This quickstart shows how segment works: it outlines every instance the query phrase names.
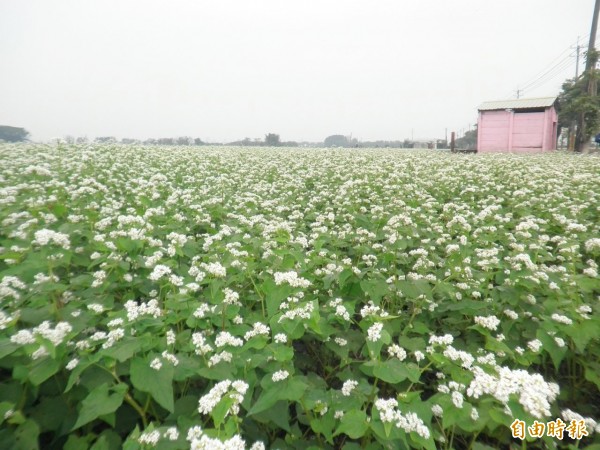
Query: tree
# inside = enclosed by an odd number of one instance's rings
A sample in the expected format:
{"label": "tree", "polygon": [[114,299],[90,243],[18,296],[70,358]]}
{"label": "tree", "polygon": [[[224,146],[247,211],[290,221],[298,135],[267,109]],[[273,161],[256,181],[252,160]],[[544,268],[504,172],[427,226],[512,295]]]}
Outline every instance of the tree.
{"label": "tree", "polygon": [[477,128],[475,128],[466,132],[463,137],[456,139],[455,143],[457,148],[461,149],[472,150],[476,148],[477,144]]}
{"label": "tree", "polygon": [[[564,82],[558,99],[559,107],[559,116],[558,127],[568,127],[573,123],[579,121],[583,115],[583,129],[577,129],[577,141],[576,148],[579,152],[583,144],[587,143],[592,135],[600,131],[600,99],[595,92],[595,86],[599,77],[598,71],[593,70],[586,72],[578,79],[569,79]],[[595,61],[598,59],[598,51],[589,56]],[[589,89],[591,83],[593,89]]]}
{"label": "tree", "polygon": [[13,142],[19,142],[27,140],[29,136],[29,132],[23,128],[14,127],[10,126],[4,126],[0,125],[0,141]]}
{"label": "tree", "polygon": [[325,138],[324,142],[324,146],[327,147],[348,147],[350,143],[347,137],[343,135],[332,135]]}
{"label": "tree", "polygon": [[268,146],[279,146],[280,144],[280,137],[278,134],[270,133],[266,135],[265,136],[265,145]]}
{"label": "tree", "polygon": [[114,137],[110,136],[105,136],[103,137],[96,137],[94,141],[94,142],[99,143],[110,144],[118,142],[116,141],[118,140]]}

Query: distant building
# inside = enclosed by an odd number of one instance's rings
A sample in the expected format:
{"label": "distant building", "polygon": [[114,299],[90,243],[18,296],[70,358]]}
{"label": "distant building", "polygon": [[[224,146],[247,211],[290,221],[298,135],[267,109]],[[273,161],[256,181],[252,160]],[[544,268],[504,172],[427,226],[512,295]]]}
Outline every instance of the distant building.
{"label": "distant building", "polygon": [[544,97],[512,100],[483,102],[479,107],[477,149],[479,153],[492,152],[503,152],[528,153],[555,150],[557,142],[557,124],[556,97]]}
{"label": "distant building", "polygon": [[427,139],[423,140],[416,140],[412,141],[413,148],[424,149],[436,149],[437,147],[437,139]]}

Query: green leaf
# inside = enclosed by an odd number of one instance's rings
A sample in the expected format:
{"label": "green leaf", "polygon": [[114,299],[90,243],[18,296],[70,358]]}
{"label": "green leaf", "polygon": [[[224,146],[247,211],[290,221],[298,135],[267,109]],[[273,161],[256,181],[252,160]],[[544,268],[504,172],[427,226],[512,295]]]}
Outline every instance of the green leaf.
{"label": "green leaf", "polygon": [[4,422],[5,418],[5,414],[9,411],[14,409],[14,403],[3,401],[4,402],[0,402],[0,425]]}
{"label": "green leaf", "polygon": [[594,321],[590,320],[586,320],[573,327],[573,332],[571,336],[579,352],[583,353],[589,341],[600,336],[600,328]]}
{"label": "green leaf", "polygon": [[275,403],[274,405],[262,412],[254,414],[254,417],[256,420],[264,423],[274,423],[278,427],[290,433],[289,414],[289,402],[284,400]]}
{"label": "green leaf", "polygon": [[[267,386],[263,387],[263,391],[260,397],[248,412],[248,415],[256,414],[269,408],[280,400],[285,400],[298,401],[302,396],[308,386],[303,380],[297,377],[292,377],[279,382],[266,384]],[[269,378],[271,375],[267,375]]]}
{"label": "green leaf", "polygon": [[223,423],[225,418],[228,414],[229,409],[234,405],[235,401],[232,397],[228,396],[224,396],[212,410],[210,414],[213,419],[216,429],[220,428]]}
{"label": "green leaf", "polygon": [[172,365],[168,363],[164,363],[159,371],[151,368],[149,364],[146,360],[140,358],[136,358],[131,361],[130,374],[132,383],[135,388],[148,393],[153,397],[156,402],[170,412],[174,412],[173,385],[172,387],[174,370]]}
{"label": "green leaf", "polygon": [[334,435],[338,435],[342,433],[346,434],[352,439],[358,439],[363,436],[369,427],[367,420],[367,416],[365,412],[360,410],[352,410],[345,413],[341,420],[341,424],[336,430]]}
{"label": "green leaf", "polygon": [[118,434],[111,430],[104,430],[100,436],[96,441],[90,448],[90,450],[117,450],[121,448],[122,441]]}
{"label": "green leaf", "polygon": [[68,439],[64,445],[63,450],[86,450],[89,448],[88,441],[87,437],[82,437],[71,434]]}
{"label": "green leaf", "polygon": [[404,363],[397,359],[391,359],[375,366],[373,372],[376,377],[388,383],[395,384],[405,380],[408,376],[408,372]]}
{"label": "green leaf", "polygon": [[102,351],[103,356],[108,356],[114,358],[120,362],[124,362],[132,357],[141,347],[143,343],[141,338],[128,337],[117,343],[114,346]]}
{"label": "green leaf", "polygon": [[99,386],[89,393],[87,397],[82,402],[81,409],[77,420],[72,429],[72,431],[94,420],[101,416],[112,413],[117,410],[122,403],[125,394],[127,390],[127,386],[122,384],[117,385],[112,388],[113,393],[109,393],[109,387],[106,383]]}
{"label": "green leaf", "polygon": [[57,372],[60,366],[58,362],[51,358],[48,357],[34,362],[30,367],[29,373],[28,377],[33,385],[38,386]]}
{"label": "green leaf", "polygon": [[479,442],[475,442],[473,445],[473,450],[495,450],[495,448],[484,444]]}
{"label": "green leaf", "polygon": [[8,339],[3,339],[5,340],[0,341],[0,359],[4,358],[4,357],[9,355],[19,348],[21,346],[20,345],[13,343]]}
{"label": "green leaf", "polygon": [[600,364],[592,362],[585,366],[585,378],[596,385],[599,390],[600,388]]}
{"label": "green leaf", "polygon": [[39,427],[33,420],[27,420],[19,426],[16,430],[14,434],[16,442],[15,450],[35,450],[39,449],[38,437],[40,432]]}
{"label": "green leaf", "polygon": [[265,293],[265,298],[268,314],[270,318],[276,315],[283,300],[289,296],[291,292],[291,288],[287,285],[283,285],[277,286],[272,279],[266,279],[262,285],[262,288]]}
{"label": "green leaf", "polygon": [[385,280],[363,280],[360,282],[360,286],[363,291],[375,304],[379,304],[381,298],[389,293],[389,287]]}
{"label": "green leaf", "polygon": [[276,361],[282,362],[291,361],[294,356],[294,351],[292,347],[281,345],[277,345],[273,350],[274,357]]}
{"label": "green leaf", "polygon": [[310,421],[310,425],[313,431],[316,433],[324,435],[327,440],[330,444],[333,444],[333,430],[335,426],[336,421],[334,418],[333,413],[329,412],[323,416],[316,417]]}

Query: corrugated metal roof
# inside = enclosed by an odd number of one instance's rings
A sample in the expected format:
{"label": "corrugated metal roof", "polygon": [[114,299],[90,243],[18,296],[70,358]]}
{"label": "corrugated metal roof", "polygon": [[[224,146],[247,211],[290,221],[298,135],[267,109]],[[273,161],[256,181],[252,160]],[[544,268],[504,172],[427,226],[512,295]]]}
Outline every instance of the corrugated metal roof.
{"label": "corrugated metal roof", "polygon": [[538,98],[529,98],[505,100],[483,102],[478,108],[478,110],[490,110],[513,109],[520,109],[531,108],[548,107],[553,105],[557,98],[555,97],[542,97]]}

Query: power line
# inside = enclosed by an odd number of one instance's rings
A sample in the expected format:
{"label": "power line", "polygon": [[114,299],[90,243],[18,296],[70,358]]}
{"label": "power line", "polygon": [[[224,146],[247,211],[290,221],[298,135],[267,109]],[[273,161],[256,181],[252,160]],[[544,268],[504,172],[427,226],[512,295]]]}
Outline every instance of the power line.
{"label": "power line", "polygon": [[[533,80],[537,78],[542,74],[550,69],[555,66],[556,61],[564,59],[564,54],[571,51],[574,46],[578,44],[578,41],[575,41],[574,43],[566,48],[546,66],[540,71],[523,84],[528,84]],[[589,35],[589,33],[580,38],[584,41]]]}
{"label": "power line", "polygon": [[[566,67],[572,66],[571,61],[573,45],[579,45],[579,36],[578,40],[573,44],[563,50],[547,65],[540,71],[523,84],[520,84],[516,92],[518,97],[526,90],[534,89],[555,78],[558,74],[563,73]],[[511,91],[508,95],[504,96],[507,98],[512,95],[515,91]],[[589,33],[582,37],[584,39],[589,36]]]}
{"label": "power line", "polygon": [[554,67],[536,80],[526,85],[521,88],[523,90],[531,90],[540,86],[555,78],[557,74],[564,72],[566,68],[571,68],[574,66],[575,62],[570,59],[569,57]]}

